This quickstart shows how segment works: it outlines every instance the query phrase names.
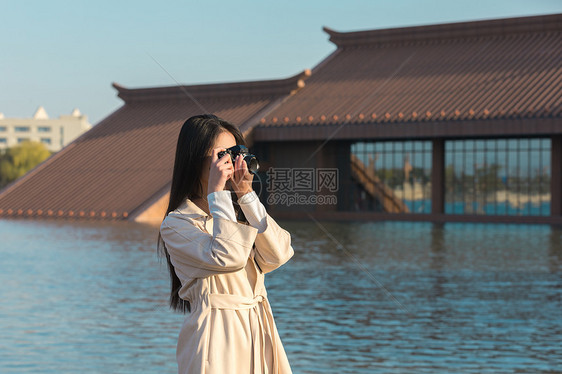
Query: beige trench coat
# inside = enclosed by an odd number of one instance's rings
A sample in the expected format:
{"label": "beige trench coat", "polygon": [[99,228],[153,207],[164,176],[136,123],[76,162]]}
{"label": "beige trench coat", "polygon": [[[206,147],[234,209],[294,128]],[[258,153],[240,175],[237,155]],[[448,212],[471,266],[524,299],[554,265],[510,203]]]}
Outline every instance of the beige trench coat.
{"label": "beige trench coat", "polygon": [[182,374],[202,374],[291,373],[291,369],[273,318],[264,283],[264,274],[281,266],[293,256],[290,234],[282,228],[267,214],[266,219],[267,227],[263,234],[251,226],[218,217],[214,219],[187,198],[180,207],[166,216],[161,225],[160,231],[176,273],[181,281],[180,297],[191,302],[191,312],[186,316],[178,338],[177,350],[178,372]]}

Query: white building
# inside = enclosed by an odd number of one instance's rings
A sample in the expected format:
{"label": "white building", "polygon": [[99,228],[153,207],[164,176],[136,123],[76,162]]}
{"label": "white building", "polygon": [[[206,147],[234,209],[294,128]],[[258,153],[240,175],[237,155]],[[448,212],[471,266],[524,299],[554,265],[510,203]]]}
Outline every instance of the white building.
{"label": "white building", "polygon": [[0,149],[6,149],[27,140],[41,142],[52,152],[57,152],[93,126],[88,121],[87,115],[82,115],[78,109],[74,109],[70,115],[62,115],[57,119],[49,119],[44,107],[40,106],[37,110],[32,118],[4,118],[4,114],[0,113]]}

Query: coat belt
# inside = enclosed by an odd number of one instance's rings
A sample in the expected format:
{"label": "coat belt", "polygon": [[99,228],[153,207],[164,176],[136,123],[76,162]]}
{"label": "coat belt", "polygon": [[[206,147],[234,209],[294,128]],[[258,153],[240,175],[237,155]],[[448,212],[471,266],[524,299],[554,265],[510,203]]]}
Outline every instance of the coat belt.
{"label": "coat belt", "polygon": [[[265,328],[269,331],[272,344],[273,358],[273,369],[272,374],[277,374],[278,370],[277,347],[276,348],[277,339],[270,306],[266,297],[262,295],[258,295],[253,298],[229,294],[216,294],[212,293],[208,295],[211,308],[236,310],[247,309],[254,309],[254,313],[250,313],[250,326],[252,334],[254,357],[254,373],[269,373],[266,362],[265,353]],[[261,302],[263,306],[263,318],[259,306]],[[255,342],[258,336],[260,337],[259,342]]]}
{"label": "coat belt", "polygon": [[242,309],[250,309],[254,307],[266,299],[263,295],[258,295],[253,298],[230,294],[221,294],[209,293],[209,299],[211,308],[222,309],[231,309],[235,310]]}

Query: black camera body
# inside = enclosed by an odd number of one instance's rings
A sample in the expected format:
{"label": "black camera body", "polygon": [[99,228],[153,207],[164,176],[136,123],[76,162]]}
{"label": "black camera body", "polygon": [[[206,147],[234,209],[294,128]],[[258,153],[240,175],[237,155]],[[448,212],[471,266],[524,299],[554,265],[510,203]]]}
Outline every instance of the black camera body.
{"label": "black camera body", "polygon": [[220,151],[217,157],[222,158],[226,153],[230,154],[233,164],[238,155],[242,155],[243,159],[246,163],[249,171],[255,174],[259,168],[259,164],[256,156],[249,153],[248,149],[243,145],[236,145],[229,148],[224,151]]}

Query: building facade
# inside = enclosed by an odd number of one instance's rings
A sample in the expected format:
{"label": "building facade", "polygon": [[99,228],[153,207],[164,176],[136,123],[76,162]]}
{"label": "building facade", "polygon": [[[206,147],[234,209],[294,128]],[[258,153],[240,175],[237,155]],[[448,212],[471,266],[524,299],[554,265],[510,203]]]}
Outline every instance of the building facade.
{"label": "building facade", "polygon": [[[304,88],[262,119],[254,129],[253,138],[274,165],[301,165],[306,168],[336,168],[339,173],[338,191],[325,193],[337,195],[337,204],[277,204],[271,208],[280,217],[306,218],[307,213],[328,219],[411,220],[496,222],[562,222],[561,146],[562,126],[562,15],[553,15],[343,33],[325,29],[338,49],[314,69]],[[296,185],[298,175],[286,176],[285,184],[278,183],[278,191]]]}
{"label": "building facade", "polygon": [[42,143],[52,152],[57,152],[85,132],[92,128],[86,116],[80,113],[79,109],[74,109],[70,115],[62,115],[55,119],[49,118],[44,108],[39,106],[32,118],[6,118],[0,113],[0,150],[14,146],[24,141],[34,141]]}
{"label": "building facade", "polygon": [[413,220],[443,222],[501,222],[562,224],[562,14],[551,15],[341,33],[325,28],[337,49],[316,67],[288,79],[224,84],[130,89],[114,85],[125,104],[74,143],[0,192],[0,217],[47,217],[160,221],[166,212],[177,136],[185,118],[208,111],[239,125],[252,152],[258,156],[261,165],[253,186],[272,214],[285,219],[382,220]]}

